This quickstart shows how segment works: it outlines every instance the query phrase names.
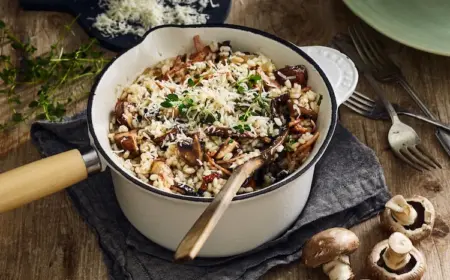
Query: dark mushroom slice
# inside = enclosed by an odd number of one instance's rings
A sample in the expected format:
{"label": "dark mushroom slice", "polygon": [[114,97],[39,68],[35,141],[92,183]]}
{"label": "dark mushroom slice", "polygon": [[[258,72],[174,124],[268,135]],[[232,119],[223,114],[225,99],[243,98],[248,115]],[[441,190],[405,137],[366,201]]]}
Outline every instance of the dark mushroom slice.
{"label": "dark mushroom slice", "polygon": [[284,124],[289,118],[290,117],[285,114],[289,112],[290,111],[283,108],[288,105],[289,98],[289,94],[284,94],[272,99],[270,106],[271,112],[273,118],[279,118]]}
{"label": "dark mushroom slice", "polygon": [[173,128],[161,136],[157,137],[156,136],[153,140],[156,144],[160,145],[167,137],[173,137],[176,133],[177,135],[178,130],[177,128]]}
{"label": "dark mushroom slice", "polygon": [[126,106],[129,104],[126,102],[118,100],[115,107],[115,112],[114,112],[117,123],[121,125],[127,126],[128,128],[132,128],[132,115],[127,113]]}
{"label": "dark mushroom slice", "polygon": [[177,146],[178,148],[179,153],[182,159],[190,166],[200,166],[204,163],[202,162],[203,158],[203,152],[201,144],[197,134],[195,134],[190,142],[179,142]]}
{"label": "dark mushroom slice", "polygon": [[137,134],[136,130],[132,130],[132,131],[120,133],[114,135],[114,140],[116,144],[119,149],[123,149],[130,152],[130,155],[137,155],[139,150],[137,142]]}
{"label": "dark mushroom slice", "polygon": [[170,188],[174,193],[178,193],[183,195],[192,196],[199,196],[199,195],[196,190],[192,187],[185,184],[177,184],[170,187]]}
{"label": "dark mushroom slice", "polygon": [[274,71],[274,74],[278,83],[285,86],[285,82],[289,79],[292,84],[296,83],[299,84],[303,87],[306,87],[308,78],[306,68],[304,65],[298,65],[294,66],[287,66],[278,70]]}
{"label": "dark mushroom slice", "polygon": [[317,120],[318,114],[318,113],[311,109],[308,109],[304,107],[299,106],[301,113],[304,116],[306,116],[314,120]]}

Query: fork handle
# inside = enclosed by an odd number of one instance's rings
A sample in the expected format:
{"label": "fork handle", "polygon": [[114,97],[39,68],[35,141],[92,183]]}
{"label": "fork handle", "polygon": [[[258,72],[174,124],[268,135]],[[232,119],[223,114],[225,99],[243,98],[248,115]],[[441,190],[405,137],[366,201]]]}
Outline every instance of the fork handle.
{"label": "fork handle", "polygon": [[398,77],[398,82],[407,92],[420,108],[424,114],[430,118],[435,120],[436,118],[433,114],[420,99],[418,96],[417,92],[413,89],[403,76],[401,75],[402,76]]}
{"label": "fork handle", "polygon": [[403,112],[399,111],[398,114],[400,115],[404,115],[421,120],[428,123],[440,128],[450,133],[450,126],[446,124],[428,117],[408,112]]}
{"label": "fork handle", "polygon": [[364,75],[371,85],[375,92],[383,103],[393,123],[399,121],[399,119],[397,113],[394,108],[390,102],[385,96],[382,89],[381,88],[371,73],[365,72]]}
{"label": "fork handle", "polygon": [[[398,78],[398,82],[407,92],[420,108],[424,114],[434,121],[438,119],[433,115],[433,114],[425,105],[419,98],[417,93],[416,92],[410,85],[403,76],[404,75],[400,75]],[[443,128],[438,128],[435,134],[439,141],[441,145],[449,156],[450,156],[450,132],[449,132]]]}

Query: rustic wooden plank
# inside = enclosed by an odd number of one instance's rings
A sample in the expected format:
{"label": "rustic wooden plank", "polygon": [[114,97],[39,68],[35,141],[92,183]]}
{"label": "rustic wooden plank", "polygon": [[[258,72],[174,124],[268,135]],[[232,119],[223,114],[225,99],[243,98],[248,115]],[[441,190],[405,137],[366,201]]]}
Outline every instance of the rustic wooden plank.
{"label": "rustic wooden plank", "polygon": [[[12,211],[0,215],[0,279],[10,280],[49,279],[107,279],[107,272],[95,236],[77,214],[66,195],[62,192]],[[385,171],[386,181],[392,193],[407,196],[417,194],[428,197],[434,204],[439,214],[437,229],[431,238],[422,242],[418,248],[426,255],[428,267],[424,280],[445,280],[450,278],[450,241],[448,224],[450,220],[449,159],[433,135],[434,129],[415,120],[402,118],[417,130],[427,148],[443,165],[443,169],[424,173],[419,173],[403,164],[390,152],[386,137],[390,124],[386,121],[374,121],[366,119],[342,108],[340,112],[341,122],[358,138],[375,151]],[[358,20],[340,1],[326,0],[283,0],[279,1],[261,0],[234,0],[229,22],[259,28],[300,45],[326,45],[336,32],[345,31],[348,25]],[[383,38],[385,44],[395,60],[401,65],[406,77],[419,92],[425,103],[445,122],[450,123],[450,59],[417,51]],[[16,0],[0,1],[0,17],[23,36],[30,36],[39,49],[44,51],[56,38],[61,26],[70,22],[73,18],[65,14],[29,12],[20,11]],[[40,156],[28,140],[28,126],[24,125],[6,134],[0,134],[0,172],[37,160]],[[377,243],[388,236],[379,229],[377,217],[352,228],[361,240],[361,247],[351,257],[352,266],[359,280],[366,277],[365,260],[371,249]],[[308,270],[297,262],[274,268],[264,276],[264,280],[287,279],[327,279],[320,269]],[[383,85],[391,100],[419,112],[417,107],[402,89],[394,85]],[[76,26],[74,37],[69,39],[73,45],[78,44],[88,37]],[[358,89],[370,95],[374,94],[363,79]],[[70,111],[80,111],[86,105],[84,100],[75,104]],[[0,108],[4,109],[0,99]]]}

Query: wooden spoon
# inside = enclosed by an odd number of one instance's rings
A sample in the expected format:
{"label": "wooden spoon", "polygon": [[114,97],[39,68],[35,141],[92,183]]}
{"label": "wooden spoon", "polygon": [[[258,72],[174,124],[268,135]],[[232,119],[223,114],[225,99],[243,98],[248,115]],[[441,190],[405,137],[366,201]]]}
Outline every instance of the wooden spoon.
{"label": "wooden spoon", "polygon": [[211,203],[197,220],[180,243],[175,253],[174,260],[180,262],[193,260],[197,255],[221,218],[231,203],[236,193],[248,177],[252,176],[253,173],[267,163],[272,161],[277,149],[284,141],[289,131],[285,130],[274,142],[270,147],[262,152],[261,155],[248,161],[239,167],[234,171],[221,190],[215,197]]}

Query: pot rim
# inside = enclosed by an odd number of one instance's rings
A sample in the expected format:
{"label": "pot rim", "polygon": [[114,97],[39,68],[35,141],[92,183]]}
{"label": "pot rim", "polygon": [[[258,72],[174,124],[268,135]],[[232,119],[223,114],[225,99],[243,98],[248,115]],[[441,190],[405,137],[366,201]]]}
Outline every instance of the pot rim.
{"label": "pot rim", "polygon": [[[324,72],[320,67],[313,59],[297,46],[288,41],[266,32],[253,28],[231,24],[204,24],[182,25],[171,25],[163,25],[152,28],[146,32],[142,38],[133,48],[141,44],[151,32],[165,28],[221,28],[245,31],[260,35],[275,41],[291,49],[310,63],[317,71],[326,85],[330,97],[331,107],[331,120],[329,129],[324,141],[314,156],[308,164],[297,170],[286,178],[267,187],[253,192],[238,195],[233,198],[233,201],[244,200],[266,194],[286,185],[299,177],[309,169],[313,167],[322,156],[329,144],[336,128],[337,120],[337,105],[335,93],[329,81]],[[101,145],[97,137],[93,128],[92,115],[93,102],[96,90],[99,83],[103,76],[116,59],[128,52],[131,48],[119,53],[113,60],[108,63],[97,77],[95,82],[91,89],[88,101],[87,113],[88,127],[90,135],[94,143],[94,147],[107,163],[110,168],[141,188],[156,194],[180,200],[209,203],[214,199],[212,198],[190,196],[166,192],[150,185],[127,173],[111,159]]]}

